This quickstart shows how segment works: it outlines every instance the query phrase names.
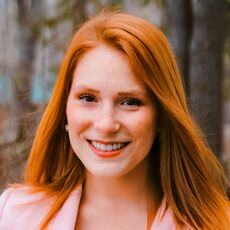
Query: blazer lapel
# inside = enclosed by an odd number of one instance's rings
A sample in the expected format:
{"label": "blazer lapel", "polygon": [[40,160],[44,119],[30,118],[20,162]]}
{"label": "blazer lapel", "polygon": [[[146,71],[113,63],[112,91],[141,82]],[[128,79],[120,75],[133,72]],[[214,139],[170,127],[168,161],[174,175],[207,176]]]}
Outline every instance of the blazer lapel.
{"label": "blazer lapel", "polygon": [[[82,184],[75,189],[67,199],[64,204],[60,210],[50,223],[48,227],[48,230],[64,230],[62,229],[74,230],[80,203],[82,192]],[[166,202],[164,198],[163,201],[159,209],[157,214],[151,227],[151,230],[176,230],[176,226],[174,221],[172,212],[169,207],[165,212],[165,208]]]}
{"label": "blazer lapel", "polygon": [[170,208],[169,207],[165,210],[166,205],[166,201],[165,198],[164,198],[160,207],[159,208],[158,212],[154,220],[150,230],[176,230],[176,226],[173,218],[173,214]]}
{"label": "blazer lapel", "polygon": [[82,191],[82,186],[78,186],[71,194],[67,199],[64,204],[60,210],[50,223],[48,227],[48,230],[61,230],[65,229],[72,230],[75,228],[75,224],[79,207]]}

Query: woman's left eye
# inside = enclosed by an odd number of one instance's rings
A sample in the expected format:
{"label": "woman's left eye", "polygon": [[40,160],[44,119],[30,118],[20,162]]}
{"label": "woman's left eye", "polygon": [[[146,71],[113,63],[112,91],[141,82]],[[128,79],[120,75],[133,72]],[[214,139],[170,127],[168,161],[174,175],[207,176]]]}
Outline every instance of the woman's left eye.
{"label": "woman's left eye", "polygon": [[128,99],[123,100],[121,104],[125,106],[132,107],[139,107],[141,104],[141,102],[137,99],[128,98]]}

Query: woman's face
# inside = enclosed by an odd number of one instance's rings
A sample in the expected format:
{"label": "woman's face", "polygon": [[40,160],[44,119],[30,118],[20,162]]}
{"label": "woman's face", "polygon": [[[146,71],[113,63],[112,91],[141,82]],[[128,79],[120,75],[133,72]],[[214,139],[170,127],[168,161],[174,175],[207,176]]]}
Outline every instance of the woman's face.
{"label": "woman's face", "polygon": [[157,128],[157,110],[153,99],[148,92],[143,82],[134,76],[125,57],[117,51],[111,48],[104,46],[100,46],[87,53],[79,62],[74,73],[73,81],[67,103],[67,117],[69,132],[69,136],[72,148],[84,165],[88,173],[99,176],[114,177],[120,177],[134,170],[141,164],[147,168],[147,156],[153,144]]}

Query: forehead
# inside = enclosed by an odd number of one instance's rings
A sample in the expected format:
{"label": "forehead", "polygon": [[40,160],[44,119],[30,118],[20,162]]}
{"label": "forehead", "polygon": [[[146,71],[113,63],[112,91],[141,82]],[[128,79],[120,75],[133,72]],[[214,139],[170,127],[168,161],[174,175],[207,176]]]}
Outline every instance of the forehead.
{"label": "forehead", "polygon": [[73,85],[84,84],[96,84],[102,82],[102,81],[108,85],[110,85],[119,82],[121,87],[125,89],[129,87],[137,88],[146,89],[145,83],[133,73],[132,69],[127,58],[119,51],[109,47],[102,45],[91,50],[84,55],[79,61],[74,72]]}

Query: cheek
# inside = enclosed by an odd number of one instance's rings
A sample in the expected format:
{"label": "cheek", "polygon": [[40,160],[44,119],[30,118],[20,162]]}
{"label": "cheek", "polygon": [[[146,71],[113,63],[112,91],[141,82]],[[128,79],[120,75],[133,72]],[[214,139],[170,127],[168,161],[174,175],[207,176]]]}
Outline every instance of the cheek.
{"label": "cheek", "polygon": [[67,101],[66,112],[67,122],[68,124],[72,122],[71,121],[74,119],[75,115],[75,111],[77,110],[73,109],[76,107],[74,107],[74,103],[72,101],[70,95]]}
{"label": "cheek", "polygon": [[136,138],[141,140],[154,139],[155,135],[155,134],[157,131],[157,114],[155,111],[149,110],[143,110],[141,113],[137,114],[134,116],[129,116],[127,120],[127,123],[129,123],[129,126],[132,131],[133,134],[135,134]]}
{"label": "cheek", "polygon": [[143,112],[142,116],[139,116],[139,118],[138,122],[135,123],[135,130],[134,129],[133,132],[135,131],[136,134],[135,138],[136,140],[136,146],[139,153],[141,153],[142,154],[138,156],[142,159],[148,155],[154,143],[157,130],[157,114],[156,112],[151,110],[148,110]]}
{"label": "cheek", "polygon": [[83,149],[82,140],[83,142],[83,137],[82,135],[89,125],[89,121],[87,120],[87,116],[84,114],[79,110],[74,110],[73,107],[69,106],[70,109],[67,108],[67,119],[68,127],[69,131],[68,131],[70,143],[72,147],[72,148],[79,158],[81,159],[81,156],[79,156],[79,153],[81,153]]}
{"label": "cheek", "polygon": [[148,135],[153,137],[154,139],[155,137],[155,135],[157,131],[158,126],[157,122],[158,124],[158,120],[156,114],[157,113],[149,113],[147,117],[146,115],[146,120],[142,122],[144,123],[143,126],[144,127],[146,127],[144,131],[146,134],[146,135],[150,134]]}
{"label": "cheek", "polygon": [[77,106],[70,102],[68,104],[67,102],[67,107],[66,112],[67,120],[69,131],[70,133],[75,134],[79,133],[80,132],[86,128],[89,125],[90,121],[87,115],[87,113],[76,107]]}

